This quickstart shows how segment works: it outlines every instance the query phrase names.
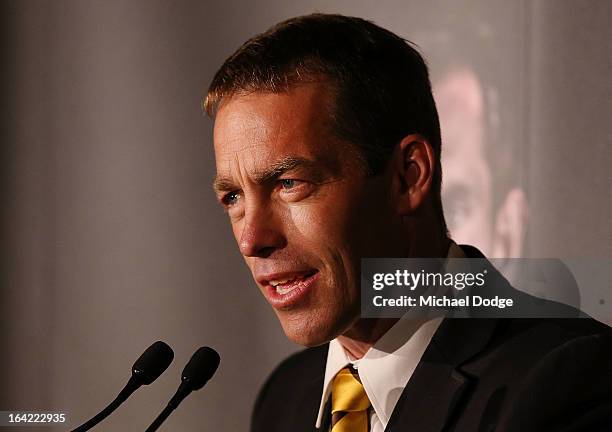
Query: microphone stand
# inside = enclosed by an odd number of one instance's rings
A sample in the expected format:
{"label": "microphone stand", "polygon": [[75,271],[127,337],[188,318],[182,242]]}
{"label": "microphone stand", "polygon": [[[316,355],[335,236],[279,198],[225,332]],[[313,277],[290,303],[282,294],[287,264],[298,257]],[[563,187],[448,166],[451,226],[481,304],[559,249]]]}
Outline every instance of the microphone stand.
{"label": "microphone stand", "polygon": [[175,394],[163,410],[146,430],[145,432],[152,432],[156,431],[160,426],[170,415],[187,396],[193,391],[191,387],[185,382],[181,382],[179,387]]}
{"label": "microphone stand", "polygon": [[102,411],[82,425],[71,431],[72,432],[85,432],[92,428],[106,418],[114,411],[136,390],[142,385],[136,376],[132,376],[128,382],[115,399],[105,408]]}

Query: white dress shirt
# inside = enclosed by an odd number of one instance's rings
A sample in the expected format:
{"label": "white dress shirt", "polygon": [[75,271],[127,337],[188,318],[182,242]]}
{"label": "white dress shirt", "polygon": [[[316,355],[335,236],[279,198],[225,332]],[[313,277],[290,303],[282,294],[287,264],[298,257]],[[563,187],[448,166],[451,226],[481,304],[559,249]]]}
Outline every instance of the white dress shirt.
{"label": "white dress shirt", "polygon": [[[319,411],[316,423],[317,428],[321,427],[325,406],[331,392],[331,383],[336,374],[350,363],[357,369],[365,391],[371,403],[369,411],[370,419],[370,432],[383,432],[402,393],[443,318],[439,317],[431,319],[409,319],[404,317],[386,332],[366,353],[361,359],[352,359],[337,339],[332,340],[329,345],[323,388]],[[465,257],[462,250],[452,241],[448,253],[448,258],[456,258]]]}

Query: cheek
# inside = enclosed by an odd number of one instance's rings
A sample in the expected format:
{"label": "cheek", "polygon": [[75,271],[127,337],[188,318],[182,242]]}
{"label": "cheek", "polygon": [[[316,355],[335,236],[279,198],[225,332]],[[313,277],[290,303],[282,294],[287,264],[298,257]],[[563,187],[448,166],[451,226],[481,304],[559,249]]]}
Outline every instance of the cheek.
{"label": "cheek", "polygon": [[238,247],[240,246],[240,241],[242,236],[243,228],[243,223],[241,219],[240,221],[232,222],[231,223],[232,232],[234,236],[234,238]]}
{"label": "cheek", "polygon": [[361,219],[363,215],[359,213],[355,205],[357,201],[348,199],[346,195],[342,197],[333,197],[313,203],[293,206],[287,214],[288,238],[289,244],[295,246],[301,254],[313,257],[322,263],[327,270],[325,275],[329,285],[334,286],[336,290],[353,291],[352,287],[359,279],[360,259],[363,252],[362,242],[368,241],[364,235],[366,226]]}
{"label": "cheek", "polygon": [[306,253],[310,252],[319,255],[323,253],[327,256],[330,251],[338,251],[350,247],[349,237],[358,237],[348,235],[349,231],[354,233],[353,225],[357,215],[350,211],[350,207],[346,205],[346,199],[340,200],[327,199],[320,201],[291,206],[286,215],[286,224],[288,228],[289,244],[300,245]]}
{"label": "cheek", "polygon": [[321,189],[318,194],[302,202],[290,207],[290,217],[304,228],[316,226],[323,232],[337,233],[340,229],[348,227],[360,218],[360,211],[365,198],[365,187],[362,181],[353,181],[339,180],[328,184]]}
{"label": "cheek", "polygon": [[491,224],[491,220],[490,216],[483,207],[475,208],[471,215],[471,217],[458,227],[451,233],[455,241],[459,243],[473,244],[484,252],[490,251],[491,237],[492,231]]}

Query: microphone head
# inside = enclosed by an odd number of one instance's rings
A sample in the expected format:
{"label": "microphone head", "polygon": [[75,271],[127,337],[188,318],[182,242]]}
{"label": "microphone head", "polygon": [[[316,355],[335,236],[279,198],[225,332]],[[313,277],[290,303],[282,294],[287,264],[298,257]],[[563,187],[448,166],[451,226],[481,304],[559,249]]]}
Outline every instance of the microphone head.
{"label": "microphone head", "polygon": [[172,362],[174,355],[173,350],[165,343],[161,341],[157,341],[148,348],[145,351],[136,361],[132,368],[132,377],[136,379],[140,384],[148,385],[157,379],[167,368]]}
{"label": "microphone head", "polygon": [[187,386],[192,391],[201,389],[214,374],[219,366],[220,358],[217,352],[213,349],[209,347],[200,347],[193,355],[188,363],[183,370],[181,378],[182,380],[182,384]]}

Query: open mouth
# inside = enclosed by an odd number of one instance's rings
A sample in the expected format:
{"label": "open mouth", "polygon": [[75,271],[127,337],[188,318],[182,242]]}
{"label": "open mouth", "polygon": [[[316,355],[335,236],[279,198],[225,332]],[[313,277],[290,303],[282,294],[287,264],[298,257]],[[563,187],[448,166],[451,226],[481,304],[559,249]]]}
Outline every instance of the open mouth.
{"label": "open mouth", "polygon": [[275,289],[276,293],[280,295],[285,295],[299,288],[304,288],[305,282],[318,271],[314,270],[304,274],[273,280],[269,280],[268,284]]}

